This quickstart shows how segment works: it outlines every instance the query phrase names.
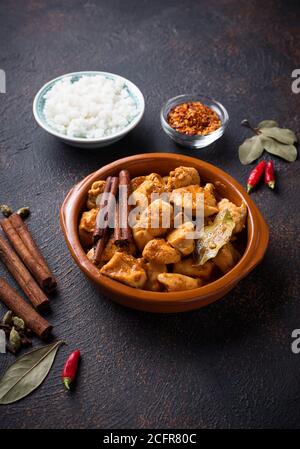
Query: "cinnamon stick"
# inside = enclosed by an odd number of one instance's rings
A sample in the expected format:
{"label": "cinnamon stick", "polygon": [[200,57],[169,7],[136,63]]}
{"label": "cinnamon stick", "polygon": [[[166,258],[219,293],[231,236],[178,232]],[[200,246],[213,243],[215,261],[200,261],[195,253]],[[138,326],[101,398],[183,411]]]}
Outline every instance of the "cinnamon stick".
{"label": "cinnamon stick", "polygon": [[9,220],[21,239],[32,255],[38,264],[43,268],[45,277],[47,278],[47,281],[43,283],[46,290],[50,292],[54,290],[57,286],[57,282],[46,261],[37,245],[33,239],[29,230],[26,224],[23,220],[18,214],[14,213],[9,218]]}
{"label": "cinnamon stick", "polygon": [[[119,183],[119,177],[109,177],[106,181],[106,193],[109,193],[108,199],[104,197],[99,206],[99,211],[97,216],[95,229],[93,234],[95,251],[94,254],[94,259],[98,264],[101,260],[101,256],[107,242],[109,235],[109,218],[114,211],[115,203],[115,199],[117,194]],[[101,212],[104,207],[107,207],[107,211],[105,215]]]}
{"label": "cinnamon stick", "polygon": [[37,335],[42,338],[46,338],[52,330],[52,326],[42,317],[20,296],[8,283],[4,278],[0,278],[0,299],[14,314],[23,319],[27,327],[31,329]]}
{"label": "cinnamon stick", "polygon": [[120,219],[120,210],[119,203],[117,203],[116,206],[115,214],[114,227],[114,242],[117,246],[118,245],[121,240],[121,236]]}
{"label": "cinnamon stick", "polygon": [[95,247],[94,255],[94,259],[96,263],[100,263],[101,261],[101,256],[104,250],[109,238],[109,230],[108,227],[103,236],[97,243]]}
{"label": "cinnamon stick", "polygon": [[28,269],[32,274],[42,289],[47,289],[52,283],[52,279],[50,274],[50,277],[47,270],[46,272],[42,264],[41,266],[29,249],[23,242],[18,233],[12,224],[9,218],[5,218],[7,219],[0,220],[0,224],[3,230],[14,249],[22,260]]}
{"label": "cinnamon stick", "polygon": [[105,186],[101,199],[99,207],[99,211],[97,215],[95,228],[94,230],[93,237],[93,241],[95,245],[98,241],[98,240],[102,238],[104,231],[104,227],[101,227],[99,224],[100,213],[102,209],[106,206],[108,201],[107,196],[109,193],[111,188],[112,178],[110,175],[106,180],[105,182]]}
{"label": "cinnamon stick", "polygon": [[20,286],[35,308],[40,309],[48,305],[49,301],[45,294],[38,285],[32,276],[13,249],[5,239],[0,235],[0,258],[6,267],[10,272]]}
{"label": "cinnamon stick", "polygon": [[129,225],[128,221],[128,217],[130,210],[128,203],[128,199],[131,193],[130,174],[128,170],[122,170],[119,174],[119,205],[116,211],[117,216],[115,223],[115,229],[114,233],[115,237],[115,244],[120,247],[127,246],[133,241],[132,231]]}

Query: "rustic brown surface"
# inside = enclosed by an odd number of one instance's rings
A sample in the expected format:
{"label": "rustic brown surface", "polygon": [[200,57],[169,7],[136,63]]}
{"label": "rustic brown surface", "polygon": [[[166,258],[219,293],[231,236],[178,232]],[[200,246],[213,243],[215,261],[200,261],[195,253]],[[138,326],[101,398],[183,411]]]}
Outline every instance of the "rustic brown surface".
{"label": "rustic brown surface", "polygon": [[[231,121],[225,136],[209,148],[191,153],[217,165],[244,183],[249,169],[238,162],[237,147],[249,132],[238,125],[246,117],[255,123],[264,118],[275,119],[299,133],[299,95],[291,93],[291,71],[299,66],[300,10],[298,1],[239,1],[235,0],[129,1],[21,1],[11,0],[0,5],[0,66],[7,74],[7,93],[0,96],[0,181],[1,201],[17,208],[28,204],[32,211],[29,226],[58,279],[59,292],[51,301],[51,311],[47,316],[54,325],[55,336],[64,339],[70,344],[60,349],[53,371],[38,391],[16,405],[0,407],[0,428],[45,428],[204,427],[300,427],[300,355],[294,355],[290,349],[292,329],[300,328],[299,275],[299,163],[289,164],[277,159],[278,187],[276,194],[265,188],[252,195],[270,225],[270,246],[263,264],[222,301],[197,312],[182,315],[162,316],[136,312],[118,306],[100,295],[79,271],[69,256],[59,225],[59,207],[72,185],[100,166],[121,156],[149,151],[190,152],[175,146],[160,129],[159,114],[162,103],[172,96],[185,92],[204,93],[221,101],[228,109]],[[43,83],[64,73],[88,69],[110,71],[124,75],[137,84],[145,95],[146,113],[139,127],[124,139],[107,150],[90,151],[70,148],[50,137],[35,125],[31,112],[33,97]],[[60,372],[67,353],[78,347],[82,352],[82,362],[76,390],[70,394],[64,391],[60,381]],[[12,355],[0,355],[0,374],[15,359]],[[0,273],[13,282],[1,266]]]}

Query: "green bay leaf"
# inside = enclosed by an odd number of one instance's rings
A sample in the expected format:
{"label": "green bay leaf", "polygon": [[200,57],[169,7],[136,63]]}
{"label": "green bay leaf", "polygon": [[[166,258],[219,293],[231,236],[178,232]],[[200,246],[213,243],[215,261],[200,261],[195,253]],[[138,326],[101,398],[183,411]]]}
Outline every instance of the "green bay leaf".
{"label": "green bay leaf", "polygon": [[252,137],[247,139],[240,145],[239,150],[239,156],[240,162],[244,165],[250,164],[252,162],[261,156],[262,153],[264,148],[263,141],[262,137],[260,135],[256,135]]}
{"label": "green bay leaf", "polygon": [[276,121],[272,120],[264,120],[260,122],[257,126],[257,128],[261,129],[262,128],[269,128],[278,127],[278,123]]}
{"label": "green bay leaf", "polygon": [[263,141],[264,147],[265,150],[272,154],[280,157],[290,162],[292,162],[296,160],[297,156],[297,150],[295,146],[281,143],[271,138],[266,137]]}
{"label": "green bay leaf", "polygon": [[38,348],[25,354],[17,359],[8,369],[0,381],[0,404],[9,404],[17,401],[23,398],[39,387],[48,374],[52,366],[57,352],[59,348],[64,342],[60,340],[49,345]]}
{"label": "green bay leaf", "polygon": [[269,128],[264,128],[260,129],[260,131],[263,135],[274,139],[284,144],[292,144],[297,141],[297,138],[295,134],[292,130],[276,127],[271,127]]}

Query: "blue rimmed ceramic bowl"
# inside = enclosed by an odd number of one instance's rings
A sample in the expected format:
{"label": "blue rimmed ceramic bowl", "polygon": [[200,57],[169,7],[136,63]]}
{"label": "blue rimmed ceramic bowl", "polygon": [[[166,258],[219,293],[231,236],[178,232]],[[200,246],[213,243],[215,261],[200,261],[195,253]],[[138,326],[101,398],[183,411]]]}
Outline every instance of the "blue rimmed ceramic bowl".
{"label": "blue rimmed ceramic bowl", "polygon": [[[96,71],[84,71],[80,72],[76,72],[63,75],[46,83],[38,92],[34,98],[33,107],[33,112],[35,119],[41,128],[50,134],[56,137],[62,141],[72,146],[84,148],[99,148],[107,146],[121,139],[129,132],[138,125],[144,114],[145,104],[143,95],[137,86],[130,81],[118,75],[106,72]],[[133,99],[137,107],[137,114],[124,128],[117,132],[100,138],[89,138],[69,136],[59,132],[50,125],[47,121],[44,112],[45,103],[46,101],[45,96],[50,89],[58,82],[65,78],[71,78],[71,82],[77,81],[84,76],[95,76],[97,75],[101,75],[109,79],[121,80],[124,84],[129,94]]]}

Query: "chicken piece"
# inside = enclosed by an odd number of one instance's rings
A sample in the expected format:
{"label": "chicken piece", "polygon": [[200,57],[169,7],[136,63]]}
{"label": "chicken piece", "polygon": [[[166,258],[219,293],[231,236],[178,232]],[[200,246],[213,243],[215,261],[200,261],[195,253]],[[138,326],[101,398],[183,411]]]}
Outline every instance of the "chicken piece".
{"label": "chicken piece", "polygon": [[134,228],[139,229],[147,229],[150,234],[154,237],[163,236],[173,225],[173,208],[171,204],[161,199],[157,199],[150,204],[141,214],[139,219],[134,227]]}
{"label": "chicken piece", "polygon": [[239,253],[230,242],[225,245],[219,250],[217,255],[213,260],[213,262],[224,274],[231,270],[237,263],[241,257]]}
{"label": "chicken piece", "polygon": [[167,271],[167,266],[164,264],[158,264],[153,262],[149,262],[145,261],[144,263],[144,267],[146,271],[147,276],[147,280],[144,286],[144,289],[152,291],[161,291],[162,287],[161,283],[158,282],[157,278],[159,274],[168,272]]}
{"label": "chicken piece", "polygon": [[87,253],[87,255],[86,253],[88,259],[92,262],[94,263],[94,253],[95,251],[93,246]]}
{"label": "chicken piece", "polygon": [[155,182],[162,184],[164,184],[164,182],[162,176],[156,173],[152,173],[148,175],[147,174],[146,179],[150,181]]}
{"label": "chicken piece", "polygon": [[132,256],[127,254],[124,252],[116,252],[113,256],[108,263],[101,268],[100,273],[110,278],[135,288],[143,288],[143,287],[147,280],[146,272],[142,265],[142,261],[137,259]]}
{"label": "chicken piece", "polygon": [[[113,233],[109,239],[102,253],[101,258],[100,264],[98,263],[97,265],[103,265],[109,261],[113,256],[116,252],[124,252],[131,255],[135,256],[137,250],[135,245],[132,241],[128,246],[124,246],[123,248],[119,248],[115,245],[115,241]],[[94,258],[94,248],[92,248],[88,251],[87,255],[88,259],[95,263]]]}
{"label": "chicken piece", "polygon": [[169,177],[167,182],[167,186],[168,192],[179,188],[197,184],[200,185],[200,177],[198,171],[192,167],[188,167],[180,166],[174,170],[169,173]]}
{"label": "chicken piece", "polygon": [[82,245],[86,248],[91,247],[93,243],[93,234],[96,222],[97,215],[99,210],[98,208],[94,208],[92,209],[84,212],[82,215],[79,226],[79,235]]}
{"label": "chicken piece", "polygon": [[102,253],[101,258],[101,262],[107,263],[113,256],[116,252],[124,252],[126,253],[134,256],[136,253],[136,247],[134,243],[130,242],[128,246],[125,246],[121,248],[119,248],[115,245],[115,241],[114,234],[112,233]]}
{"label": "chicken piece", "polygon": [[101,261],[106,263],[107,262],[109,261],[118,250],[114,242],[114,234],[112,233],[101,255]]}
{"label": "chicken piece", "polygon": [[105,181],[101,180],[99,181],[95,181],[88,192],[87,208],[90,209],[96,208],[97,206],[97,197],[101,194],[103,193],[105,186]]}
{"label": "chicken piece", "polygon": [[170,197],[170,201],[179,209],[184,209],[188,211],[190,210],[194,213],[196,210],[197,204],[200,208],[204,197],[203,188],[198,185],[189,185],[189,186],[176,189],[173,190]]}
{"label": "chicken piece", "polygon": [[133,178],[131,181],[131,187],[132,191],[136,190],[146,179],[146,176],[140,176]]}
{"label": "chicken piece", "polygon": [[188,276],[200,278],[206,281],[210,279],[212,275],[214,270],[214,266],[213,262],[209,260],[205,264],[201,266],[199,265],[195,265],[195,261],[194,261],[193,257],[189,257],[180,261],[180,262],[173,265],[173,273],[177,273],[182,274]]}
{"label": "chicken piece", "polygon": [[141,228],[133,228],[132,231],[134,240],[136,245],[140,252],[141,251],[142,252],[146,244],[152,240],[154,238],[153,237],[149,232],[147,229]]}
{"label": "chicken piece", "polygon": [[99,210],[98,208],[93,208],[93,209],[83,212],[80,222],[79,227],[79,229],[82,229],[88,232],[94,233],[93,232],[95,227],[97,215]]}
{"label": "chicken piece", "polygon": [[204,187],[203,191],[204,195],[204,216],[207,217],[215,214],[219,212],[216,199],[214,193],[215,188],[213,184],[209,183],[207,183]]}
{"label": "chicken piece", "polygon": [[167,290],[169,292],[181,291],[194,289],[201,286],[202,283],[200,279],[195,279],[191,277],[180,274],[170,273],[160,273],[157,278],[159,282],[163,284],[163,285]]}
{"label": "chicken piece", "polygon": [[168,243],[163,239],[154,239],[147,243],[144,249],[142,254],[145,259],[152,262],[160,264],[166,264],[175,263],[179,262],[180,258],[180,253]]}
{"label": "chicken piece", "polygon": [[216,200],[212,192],[213,190],[213,184],[207,184],[204,188],[197,185],[189,185],[189,186],[173,190],[171,194],[170,200],[174,205],[174,207],[181,208],[187,210],[191,210],[193,214],[196,214],[197,206],[200,213],[202,208],[204,200],[204,217],[210,216],[217,213],[218,209]]}
{"label": "chicken piece", "polygon": [[218,204],[219,211],[221,211],[227,209],[230,213],[235,224],[235,227],[233,233],[237,233],[241,232],[244,228],[247,214],[247,207],[244,202],[243,204],[242,202],[241,206],[237,206],[226,198],[223,198]]}
{"label": "chicken piece", "polygon": [[97,262],[94,260],[94,256],[95,250],[93,246],[87,253],[87,255],[86,253],[88,259],[95,265],[100,269],[105,263],[104,261]]}
{"label": "chicken piece", "polygon": [[187,256],[193,252],[195,247],[195,242],[193,238],[190,234],[193,234],[194,228],[193,222],[187,221],[169,233],[166,239],[169,244],[173,247],[179,251],[183,256]]}
{"label": "chicken piece", "polygon": [[152,172],[150,175],[146,176],[146,178],[133,192],[132,197],[133,203],[139,206],[144,209],[155,199],[153,195],[160,195],[165,192],[165,185],[161,176]]}

